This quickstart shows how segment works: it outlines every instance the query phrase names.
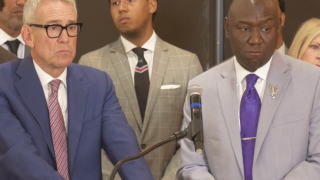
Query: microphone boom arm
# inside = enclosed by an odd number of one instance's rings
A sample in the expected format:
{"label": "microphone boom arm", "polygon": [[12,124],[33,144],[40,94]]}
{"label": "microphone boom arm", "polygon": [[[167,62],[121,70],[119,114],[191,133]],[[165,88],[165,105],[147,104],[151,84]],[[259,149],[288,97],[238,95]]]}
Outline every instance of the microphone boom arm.
{"label": "microphone boom arm", "polygon": [[137,154],[123,159],[118,162],[114,167],[110,176],[109,180],[114,180],[114,178],[117,172],[121,165],[127,162],[132,161],[139,158],[144,156],[155,149],[163,145],[173,141],[175,140],[177,141],[185,137],[186,137],[191,140],[193,140],[202,129],[200,126],[200,120],[195,120],[191,121],[186,129],[179,131],[175,133],[167,139],[164,140],[157,143],[153,145],[141,152]]}

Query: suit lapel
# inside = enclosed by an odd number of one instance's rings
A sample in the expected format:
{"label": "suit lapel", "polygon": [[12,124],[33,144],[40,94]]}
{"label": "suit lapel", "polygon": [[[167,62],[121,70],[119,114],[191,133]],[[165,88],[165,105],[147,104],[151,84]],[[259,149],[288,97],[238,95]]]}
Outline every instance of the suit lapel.
{"label": "suit lapel", "polygon": [[225,122],[228,129],[228,132],[229,136],[237,162],[243,177],[244,177],[243,163],[241,142],[240,133],[239,121],[238,112],[238,106],[237,93],[236,95],[237,89],[236,84],[237,84],[236,80],[236,76],[234,64],[233,59],[232,59],[230,63],[230,65],[228,69],[227,68],[220,74],[223,78],[222,80],[217,83],[218,91],[218,96],[220,100],[221,104],[222,113],[225,118]]}
{"label": "suit lapel", "polygon": [[47,144],[51,154],[55,157],[51,135],[51,131],[50,124],[48,108],[45,98],[42,85],[36,72],[34,66],[31,56],[29,56],[21,61],[16,73],[21,79],[14,84],[22,99],[38,123],[41,128],[42,132]]}
{"label": "suit lapel", "polygon": [[169,57],[167,51],[168,49],[164,42],[157,36],[156,44],[155,49],[153,63],[151,79],[148,97],[148,100],[146,109],[145,116],[142,133],[142,139],[146,130],[152,114],[155,104],[157,101],[158,96],[160,92],[161,85],[162,85],[169,60]]}
{"label": "suit lapel", "polygon": [[[276,50],[273,58],[268,74],[266,86],[263,100],[260,115],[258,126],[256,143],[255,145],[254,160],[254,164],[257,159],[262,145],[270,126],[277,109],[280,103],[289,83],[291,79],[291,75],[285,73],[289,68],[280,55]],[[270,84],[273,86],[279,86],[276,96],[277,97],[273,99],[268,95],[270,92],[268,85]]]}
{"label": "suit lapel", "polygon": [[71,64],[67,71],[67,77],[68,111],[68,149],[69,165],[71,172],[73,168],[75,156],[79,141],[81,132],[84,114],[88,92],[88,87],[87,82],[82,79],[83,75],[79,71],[75,70]]}
{"label": "suit lapel", "polygon": [[135,90],[131,74],[130,66],[128,60],[124,47],[120,39],[120,37],[118,40],[110,45],[110,57],[112,61],[114,67],[120,80],[123,89],[125,93],[136,120],[138,125],[141,130],[142,128],[142,119],[140,113],[138,102],[136,96]]}

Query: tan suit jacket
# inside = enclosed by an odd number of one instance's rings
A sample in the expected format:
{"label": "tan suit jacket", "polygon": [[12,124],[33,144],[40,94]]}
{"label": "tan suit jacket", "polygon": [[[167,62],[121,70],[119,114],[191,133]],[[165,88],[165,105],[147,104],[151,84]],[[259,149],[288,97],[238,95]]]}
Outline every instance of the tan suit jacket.
{"label": "tan suit jacket", "polygon": [[5,49],[1,46],[0,47],[0,64],[10,61],[11,61],[18,58],[16,55]]}
{"label": "tan suit jacket", "polygon": [[[0,47],[0,64],[10,61],[17,59],[19,58],[16,55],[5,49],[1,46]],[[25,53],[24,57],[28,56],[30,53],[31,52],[31,48],[29,46],[25,45]]]}
{"label": "tan suit jacket", "polygon": [[[179,131],[181,125],[181,121],[183,117],[183,105],[187,90],[188,81],[202,72],[202,68],[196,55],[176,47],[163,41],[157,35],[153,64],[149,93],[144,123],[142,121],[136,96],[134,84],[127,56],[123,45],[120,38],[115,42],[87,54],[81,57],[79,64],[90,66],[99,69],[108,73],[113,81],[118,99],[129,124],[134,130],[136,134],[142,150],[160,141],[170,137],[173,133]],[[179,157],[175,157],[175,162],[170,162],[176,151],[177,143],[173,142],[156,149],[144,157],[147,162],[155,179],[158,180],[163,176],[169,163],[172,169],[166,171],[171,172],[166,174],[171,177],[165,179],[176,179],[174,174],[180,163]],[[103,156],[103,178],[107,179],[112,169],[111,163],[106,161]],[[179,85],[180,87],[172,89],[164,89],[165,85]]]}

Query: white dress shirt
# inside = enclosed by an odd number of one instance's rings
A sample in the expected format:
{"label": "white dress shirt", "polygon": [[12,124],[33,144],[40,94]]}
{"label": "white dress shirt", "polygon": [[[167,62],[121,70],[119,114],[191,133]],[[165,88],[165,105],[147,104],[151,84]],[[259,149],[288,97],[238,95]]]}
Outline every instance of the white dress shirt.
{"label": "white dress shirt", "polygon": [[255,85],[255,87],[259,95],[261,102],[262,103],[265,90],[268,72],[270,68],[271,63],[273,56],[270,59],[265,65],[259,68],[254,72],[251,72],[243,68],[237,61],[236,57],[234,55],[234,61],[236,73],[237,85],[237,89],[238,105],[239,109],[238,113],[239,119],[239,126],[240,124],[240,105],[242,97],[246,89],[246,81],[245,77],[249,74],[254,74],[258,76],[259,77]]}
{"label": "white dress shirt", "polygon": [[9,50],[9,48],[7,44],[4,43],[7,41],[12,41],[18,39],[20,42],[20,44],[17,51],[17,57],[22,59],[23,57],[24,59],[25,51],[25,43],[22,38],[20,33],[16,38],[14,38],[10,36],[0,28],[0,44],[4,49]]}
{"label": "white dress shirt", "polygon": [[[149,40],[141,47],[148,50],[144,51],[144,56],[146,61],[148,65],[148,69],[149,79],[151,80],[152,69],[153,63],[154,54],[156,41],[156,35],[154,31],[153,32],[153,33]],[[138,47],[132,43],[121,36],[122,37],[120,37],[125,49],[128,59],[132,76],[134,83],[134,79],[135,69],[138,62],[138,57],[132,50],[132,49]]]}
{"label": "white dress shirt", "polygon": [[61,81],[58,92],[58,100],[63,116],[66,132],[67,134],[68,130],[68,111],[67,92],[67,83],[66,79],[67,75],[67,67],[60,76],[56,78],[54,78],[45,72],[39,67],[35,61],[33,61],[34,66],[43,88],[44,95],[47,103],[48,109],[49,107],[49,97],[51,93],[51,87],[50,83],[52,80],[57,79],[61,80]]}

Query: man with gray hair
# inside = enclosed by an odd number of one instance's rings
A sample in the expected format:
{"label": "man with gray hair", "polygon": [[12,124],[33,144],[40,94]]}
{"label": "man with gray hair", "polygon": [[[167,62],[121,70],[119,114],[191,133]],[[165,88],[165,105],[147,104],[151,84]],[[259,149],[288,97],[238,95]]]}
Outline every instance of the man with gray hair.
{"label": "man with gray hair", "polygon": [[[126,157],[139,153],[140,149],[133,129],[128,125],[117,99],[111,79],[106,73],[89,67],[73,64],[72,61],[75,57],[77,37],[80,32],[82,24],[77,22],[77,13],[75,0],[30,0],[25,4],[24,19],[24,24],[21,31],[22,37],[26,44],[31,47],[31,55],[23,59],[19,59],[0,65],[0,180],[7,180],[21,179],[30,180],[101,180],[101,147],[106,151],[113,164]],[[123,179],[138,180],[144,179],[148,180],[153,178],[144,157],[121,166],[119,173]]]}

